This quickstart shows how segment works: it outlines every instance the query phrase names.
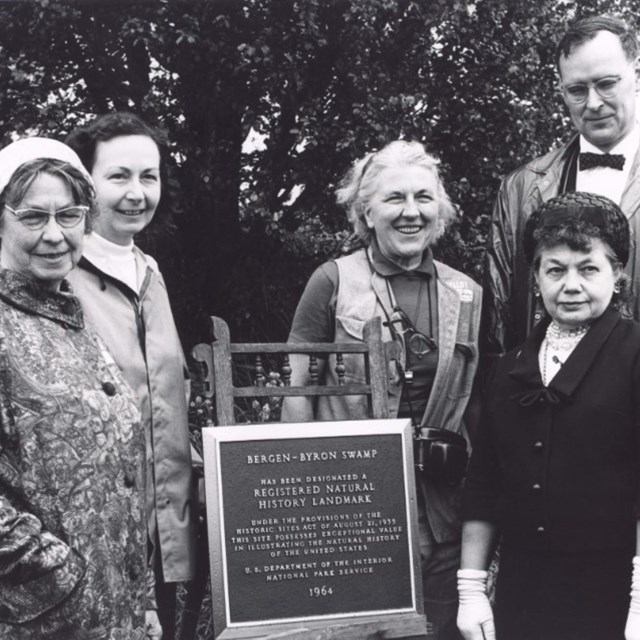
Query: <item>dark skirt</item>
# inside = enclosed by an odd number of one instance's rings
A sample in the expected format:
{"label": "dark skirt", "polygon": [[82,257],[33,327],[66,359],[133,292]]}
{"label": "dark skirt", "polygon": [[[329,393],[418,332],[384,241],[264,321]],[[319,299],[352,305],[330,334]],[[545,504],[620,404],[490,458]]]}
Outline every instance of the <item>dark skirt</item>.
{"label": "dark skirt", "polygon": [[624,640],[624,630],[629,607],[633,549],[572,553],[525,550],[503,544],[500,554],[500,563],[496,588],[495,619],[497,640]]}

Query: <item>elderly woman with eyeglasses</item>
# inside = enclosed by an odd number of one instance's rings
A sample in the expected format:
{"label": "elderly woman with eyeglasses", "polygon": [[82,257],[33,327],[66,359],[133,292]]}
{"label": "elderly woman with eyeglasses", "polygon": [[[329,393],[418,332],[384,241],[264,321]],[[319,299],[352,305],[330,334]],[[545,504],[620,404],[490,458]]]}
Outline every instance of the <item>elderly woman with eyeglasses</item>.
{"label": "elderly woman with eyeglasses", "polygon": [[[622,271],[630,255],[630,229],[625,215],[613,201],[589,193],[569,192],[545,202],[527,221],[523,237],[524,252],[548,317],[535,327],[526,342],[502,357],[488,387],[463,495],[463,544],[459,586],[460,595],[459,626],[467,640],[575,640],[639,640],[640,629],[640,324],[620,316],[626,285]],[[485,593],[489,558],[498,534],[502,541],[493,612]]]}
{"label": "elderly woman with eyeglasses", "polygon": [[[457,511],[459,484],[466,463],[467,433],[463,419],[469,400],[478,359],[477,342],[482,290],[469,277],[433,259],[432,248],[454,216],[454,209],[445,191],[438,172],[438,162],[420,143],[397,140],[375,153],[367,153],[346,175],[337,191],[338,201],[345,206],[355,231],[367,247],[319,267],[311,277],[299,303],[289,338],[289,342],[350,342],[361,340],[364,323],[375,316],[383,320],[383,339],[395,345],[394,359],[390,364],[390,416],[411,418],[418,437],[428,432],[450,442],[459,455],[451,458],[455,468],[436,469],[429,465],[428,451],[424,457],[424,473],[416,473],[419,501],[419,523],[425,610],[437,639],[459,638],[456,626],[456,571],[459,565],[461,523]],[[289,422],[361,419],[368,418],[365,399],[358,396],[319,398],[315,407],[309,398],[287,398],[283,408],[283,420]],[[292,384],[308,383],[308,364],[304,356],[292,356]],[[364,373],[350,360],[345,376],[347,380],[364,380]],[[322,375],[329,380],[333,374],[331,366],[325,364]],[[418,451],[427,443],[417,440]]]}
{"label": "elderly woman with eyeglasses", "polygon": [[137,401],[103,342],[87,328],[79,302],[65,278],[81,258],[84,238],[91,225],[94,193],[90,178],[76,154],[64,144],[44,138],[28,138],[12,143],[0,152],[0,637],[15,640],[54,640],[78,638],[139,640],[159,637],[154,595],[153,572],[147,562],[144,464],[145,444]]}

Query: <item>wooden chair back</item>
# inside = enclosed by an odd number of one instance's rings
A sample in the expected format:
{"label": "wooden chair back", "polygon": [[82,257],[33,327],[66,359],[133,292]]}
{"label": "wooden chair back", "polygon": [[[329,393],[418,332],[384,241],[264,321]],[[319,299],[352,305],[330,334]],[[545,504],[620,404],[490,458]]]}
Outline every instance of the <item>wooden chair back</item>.
{"label": "wooden chair back", "polygon": [[[289,396],[329,396],[362,395],[367,397],[371,418],[388,419],[388,366],[382,336],[380,318],[374,318],[364,326],[363,342],[338,343],[231,343],[228,325],[223,319],[213,316],[211,320],[213,339],[211,344],[198,344],[192,351],[193,358],[203,366],[204,395],[214,399],[216,425],[237,425],[236,404],[239,399],[254,398],[283,398]],[[307,354],[309,358],[309,374],[311,385],[291,387],[290,354]],[[366,384],[350,384],[345,380],[344,354],[361,354],[365,362]],[[329,355],[335,353],[335,371],[338,385],[323,385],[319,379],[318,359]],[[250,379],[244,383],[236,384],[238,378],[233,359],[238,356],[249,357],[249,371],[244,370]],[[268,373],[265,365],[266,359],[277,362],[279,386],[269,384]]]}

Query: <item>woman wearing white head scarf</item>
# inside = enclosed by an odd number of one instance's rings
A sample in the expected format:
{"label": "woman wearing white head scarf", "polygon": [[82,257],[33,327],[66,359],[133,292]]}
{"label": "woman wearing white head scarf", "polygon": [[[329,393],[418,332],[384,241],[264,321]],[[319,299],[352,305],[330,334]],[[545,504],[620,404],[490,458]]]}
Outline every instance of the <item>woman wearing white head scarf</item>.
{"label": "woman wearing white head scarf", "polygon": [[65,278],[81,257],[84,235],[90,227],[94,193],[91,180],[74,151],[60,142],[32,137],[12,143],[0,153],[0,637],[14,640],[79,638],[140,640],[161,637],[153,602],[153,572],[147,568],[144,461],[145,445],[135,398],[101,340],[86,328],[79,301],[73,296]]}

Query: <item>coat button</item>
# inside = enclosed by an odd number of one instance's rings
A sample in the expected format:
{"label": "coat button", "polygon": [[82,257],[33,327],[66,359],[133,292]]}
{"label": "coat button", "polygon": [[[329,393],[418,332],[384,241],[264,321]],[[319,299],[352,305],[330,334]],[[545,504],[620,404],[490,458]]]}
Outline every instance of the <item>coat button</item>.
{"label": "coat button", "polygon": [[107,381],[102,384],[102,388],[105,394],[109,396],[114,396],[116,393],[116,389],[115,385],[111,382]]}
{"label": "coat button", "polygon": [[134,566],[129,567],[129,575],[132,580],[136,580],[138,579],[140,575],[140,571],[138,567],[134,565]]}
{"label": "coat button", "polygon": [[67,299],[62,303],[61,308],[62,313],[69,316],[73,315],[76,311],[76,306],[72,299]]}
{"label": "coat button", "polygon": [[544,447],[544,445],[542,441],[539,440],[534,443],[533,447],[535,452],[541,452]]}
{"label": "coat button", "polygon": [[125,473],[124,478],[124,483],[125,487],[130,488],[134,486],[135,484],[135,477],[134,473],[129,471]]}
{"label": "coat button", "polygon": [[534,314],[534,318],[537,322],[538,321],[542,318],[541,313],[538,312]]}
{"label": "coat button", "polygon": [[536,532],[540,535],[544,534],[545,533],[545,529],[544,526],[538,526],[536,530]]}
{"label": "coat button", "polygon": [[538,483],[534,483],[532,486],[532,490],[536,492],[539,492],[542,488],[540,484]]}

